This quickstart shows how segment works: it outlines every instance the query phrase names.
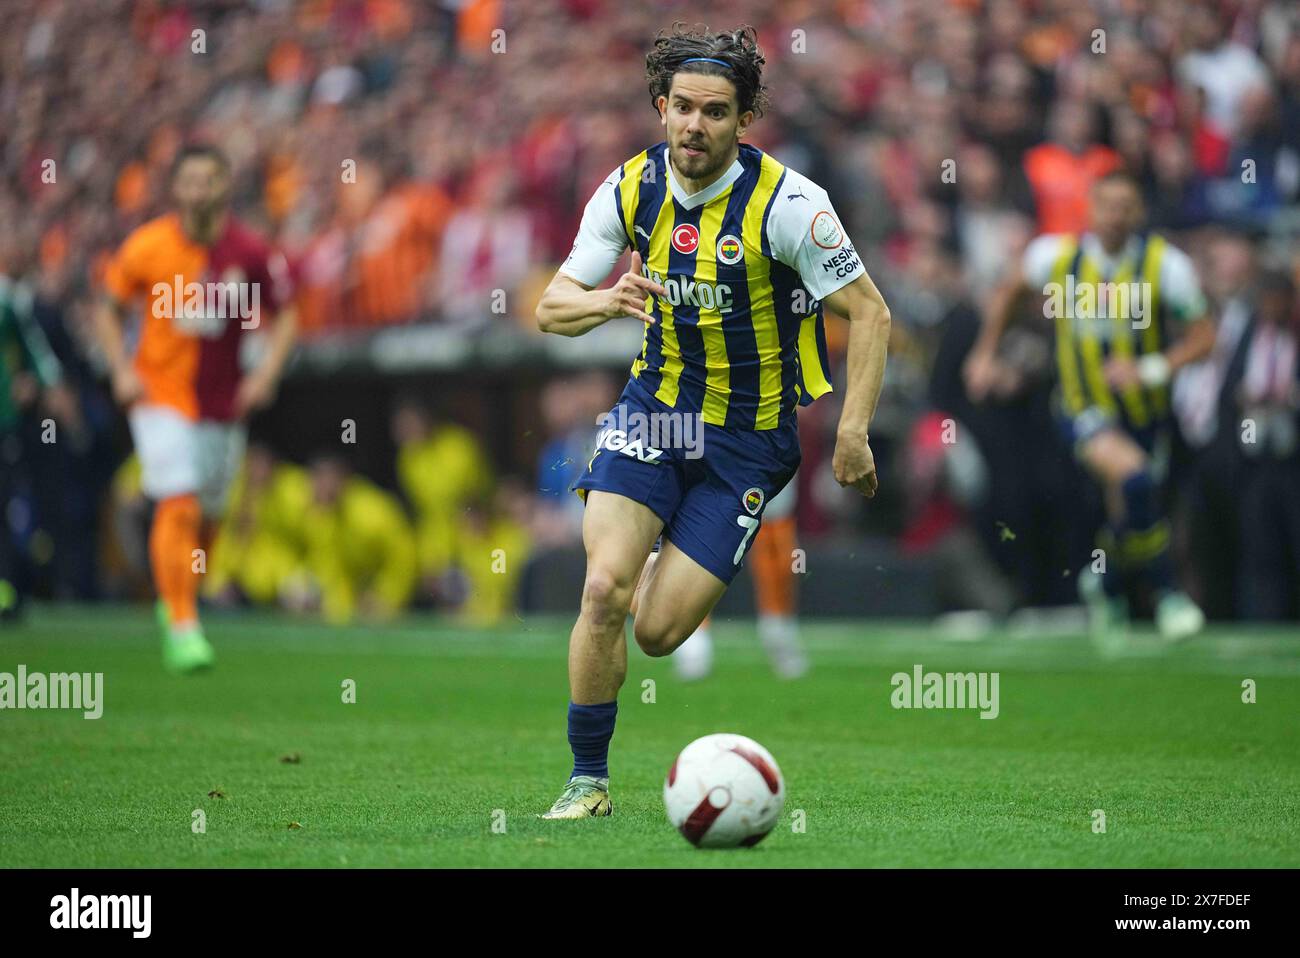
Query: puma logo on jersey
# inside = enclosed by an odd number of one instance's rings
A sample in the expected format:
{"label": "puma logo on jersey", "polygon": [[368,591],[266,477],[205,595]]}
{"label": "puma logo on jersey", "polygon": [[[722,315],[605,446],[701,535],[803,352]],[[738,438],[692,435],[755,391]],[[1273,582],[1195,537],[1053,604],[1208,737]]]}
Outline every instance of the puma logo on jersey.
{"label": "puma logo on jersey", "polygon": [[602,432],[599,437],[597,445],[597,451],[603,449],[618,452],[645,463],[657,463],[664,454],[663,450],[647,445],[639,438],[629,441],[626,431],[619,429],[611,429]]}

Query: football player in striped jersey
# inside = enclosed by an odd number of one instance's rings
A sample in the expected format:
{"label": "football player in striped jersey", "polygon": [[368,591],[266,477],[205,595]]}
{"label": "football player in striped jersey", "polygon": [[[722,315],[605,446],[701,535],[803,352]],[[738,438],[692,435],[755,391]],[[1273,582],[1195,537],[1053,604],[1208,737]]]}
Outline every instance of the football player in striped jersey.
{"label": "football player in striped jersey", "polygon": [[1054,401],[1060,432],[1086,470],[1102,487],[1108,522],[1101,536],[1101,552],[1079,576],[1079,590],[1088,609],[1093,636],[1106,648],[1122,642],[1128,626],[1128,586],[1143,578],[1154,593],[1156,626],[1164,637],[1176,641],[1202,629],[1205,615],[1175,584],[1169,552],[1170,529],[1159,500],[1168,454],[1171,379],[1177,370],[1208,355],[1216,337],[1191,259],[1159,235],[1143,231],[1144,208],[1139,184],[1127,173],[1118,170],[1100,177],[1092,187],[1092,229],[1080,235],[1048,234],[1032,240],[1015,275],[992,297],[982,330],[964,369],[968,391],[974,401],[984,400],[1007,374],[996,354],[1001,335],[1026,296],[1044,295],[1044,314],[1054,328],[1057,383]]}
{"label": "football player in striped jersey", "polygon": [[[626,161],[599,185],[586,207],[573,250],[537,306],[538,326],[546,332],[575,337],[621,316],[645,323],[643,345],[575,490],[585,498],[583,535],[587,561],[581,609],[570,639],[568,736],[574,760],[569,783],[546,817],[571,818],[610,814],[608,752],[626,668],[625,618],[631,612],[636,642],[648,656],[668,656],[695,631],[741,567],[768,504],[790,481],[801,461],[795,410],[831,390],[823,310],[850,320],[844,400],[832,466],[837,481],[871,497],[878,483],[867,433],[882,384],[890,314],[822,188],[741,139],[766,102],[761,56],[752,27],[715,34],[675,29],[659,36],[647,58],[648,91],[667,138]],[[610,288],[597,288],[628,248],[632,266]]]}

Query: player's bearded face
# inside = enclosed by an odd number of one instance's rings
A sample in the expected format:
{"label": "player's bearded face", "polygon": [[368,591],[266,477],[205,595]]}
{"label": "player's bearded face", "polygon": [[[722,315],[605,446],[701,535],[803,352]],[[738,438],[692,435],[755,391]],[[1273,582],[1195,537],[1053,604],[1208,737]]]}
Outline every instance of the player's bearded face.
{"label": "player's bearded face", "polygon": [[1101,183],[1094,187],[1092,202],[1092,229],[1107,245],[1118,245],[1140,227],[1144,215],[1141,195],[1128,182],[1120,180]]}
{"label": "player's bearded face", "polygon": [[204,219],[211,217],[224,206],[229,185],[227,176],[220,164],[208,157],[200,156],[188,159],[178,168],[173,184],[173,193],[177,205],[183,213]]}
{"label": "player's bearded face", "polygon": [[666,129],[670,155],[674,168],[682,175],[693,180],[706,179],[720,172],[732,162],[739,138],[752,114],[739,114],[735,89],[731,82],[721,77],[685,73],[675,75],[668,96],[661,99],[661,112]]}

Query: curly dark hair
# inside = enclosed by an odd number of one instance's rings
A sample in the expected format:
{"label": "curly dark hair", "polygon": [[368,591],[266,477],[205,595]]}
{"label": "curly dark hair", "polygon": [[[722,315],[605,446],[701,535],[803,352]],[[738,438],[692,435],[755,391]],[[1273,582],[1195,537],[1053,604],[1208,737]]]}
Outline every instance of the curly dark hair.
{"label": "curly dark hair", "polygon": [[[731,31],[712,34],[702,25],[697,24],[695,29],[687,31],[683,20],[673,23],[672,32],[660,31],[646,60],[646,74],[652,102],[657,108],[657,97],[668,95],[674,74],[681,71],[721,77],[730,81],[736,89],[740,112],[753,111],[761,117],[768,103],[767,88],[761,83],[761,74],[765,59],[758,48],[756,31],[752,26],[743,25]],[[706,62],[694,62],[683,65],[684,60],[703,57],[725,61],[729,66]]]}

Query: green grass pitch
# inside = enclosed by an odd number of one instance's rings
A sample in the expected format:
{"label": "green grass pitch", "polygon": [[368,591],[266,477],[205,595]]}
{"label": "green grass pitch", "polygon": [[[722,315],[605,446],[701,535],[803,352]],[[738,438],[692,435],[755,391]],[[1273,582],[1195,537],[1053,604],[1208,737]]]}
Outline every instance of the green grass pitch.
{"label": "green grass pitch", "polygon": [[[375,866],[926,867],[1294,867],[1300,864],[1300,637],[1287,630],[1218,629],[1173,650],[1142,633],[1118,659],[1102,660],[1082,637],[945,642],[924,626],[884,623],[806,623],[814,669],[807,679],[789,684],[770,676],[749,621],[717,622],[717,673],[701,684],[678,683],[667,660],[649,660],[633,646],[611,756],[614,817],[573,822],[539,821],[567,777],[565,621],[515,619],[501,629],[475,633],[437,619],[410,619],[388,628],[335,628],[265,615],[208,618],[219,667],[196,678],[163,675],[149,610],[37,607],[22,626],[0,631],[0,672],[104,672],[104,716],[91,722],[73,711],[0,711],[0,864],[45,867]],[[661,801],[662,779],[677,750],[699,735],[738,731],[768,746],[788,781],[785,816],[771,836],[753,850],[699,851],[667,825]],[[999,671],[1000,717],[982,721],[974,711],[894,710],[889,677],[917,663],[929,671]],[[1242,703],[1244,679],[1257,683],[1257,703]],[[356,681],[356,704],[341,701],[346,678]],[[206,815],[206,833],[191,830],[196,808]],[[1106,813],[1105,833],[1093,830],[1095,808]],[[804,831],[793,829],[795,810],[803,810]]]}

